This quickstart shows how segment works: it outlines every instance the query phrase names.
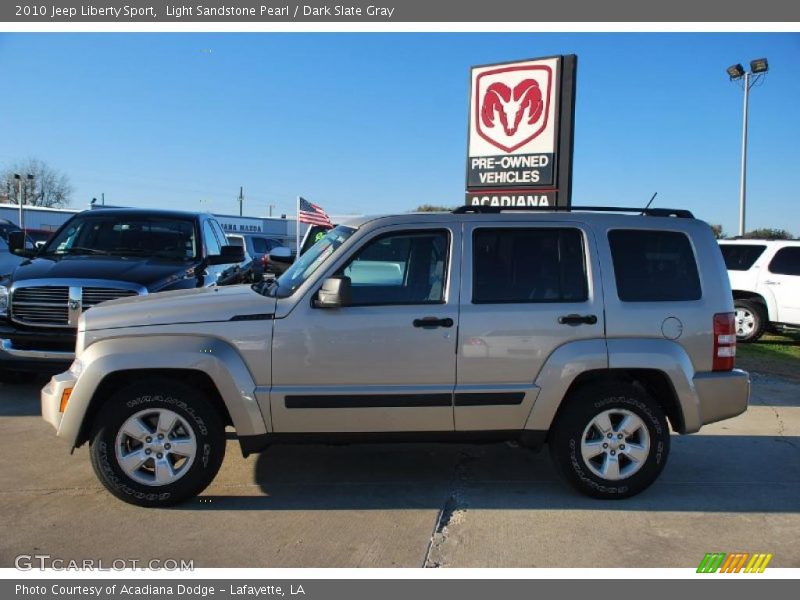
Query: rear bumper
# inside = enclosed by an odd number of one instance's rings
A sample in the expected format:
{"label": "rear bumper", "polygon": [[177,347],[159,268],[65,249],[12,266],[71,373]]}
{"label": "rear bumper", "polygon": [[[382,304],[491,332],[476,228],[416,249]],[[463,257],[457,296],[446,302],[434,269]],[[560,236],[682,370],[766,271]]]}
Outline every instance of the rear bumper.
{"label": "rear bumper", "polygon": [[726,372],[708,372],[695,375],[693,381],[699,402],[701,424],[703,425],[734,417],[746,411],[748,404],[750,392],[750,381],[748,372],[737,369]]}

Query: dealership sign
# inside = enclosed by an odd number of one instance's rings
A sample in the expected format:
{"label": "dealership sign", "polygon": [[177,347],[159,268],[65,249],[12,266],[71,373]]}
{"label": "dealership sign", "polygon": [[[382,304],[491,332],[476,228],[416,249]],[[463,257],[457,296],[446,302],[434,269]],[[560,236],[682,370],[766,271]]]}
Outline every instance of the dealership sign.
{"label": "dealership sign", "polygon": [[480,204],[496,206],[525,206],[570,205],[570,197],[576,56],[568,55],[509,63],[478,66],[471,68],[469,132],[467,174],[467,204]]}

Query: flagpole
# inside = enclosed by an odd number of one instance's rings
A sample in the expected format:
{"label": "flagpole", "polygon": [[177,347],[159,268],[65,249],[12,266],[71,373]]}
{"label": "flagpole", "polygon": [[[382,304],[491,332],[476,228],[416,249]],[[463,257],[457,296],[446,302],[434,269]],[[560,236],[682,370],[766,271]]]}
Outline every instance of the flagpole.
{"label": "flagpole", "polygon": [[300,222],[299,218],[300,206],[300,197],[298,194],[296,201],[296,257],[299,258],[300,254]]}

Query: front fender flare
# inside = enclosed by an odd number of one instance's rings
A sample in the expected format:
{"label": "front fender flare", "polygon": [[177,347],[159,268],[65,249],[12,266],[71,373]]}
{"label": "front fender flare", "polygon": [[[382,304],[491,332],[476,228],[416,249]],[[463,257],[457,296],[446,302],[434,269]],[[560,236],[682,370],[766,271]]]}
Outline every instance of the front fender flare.
{"label": "front fender flare", "polygon": [[200,336],[153,336],[111,338],[101,340],[89,346],[80,356],[83,370],[74,387],[57,433],[74,446],[77,442],[90,405],[101,382],[110,375],[124,371],[153,369],[164,370],[174,369],[199,371],[210,377],[217,389],[228,411],[238,435],[260,435],[269,432],[255,393],[256,385],[244,361],[234,348],[220,339]]}

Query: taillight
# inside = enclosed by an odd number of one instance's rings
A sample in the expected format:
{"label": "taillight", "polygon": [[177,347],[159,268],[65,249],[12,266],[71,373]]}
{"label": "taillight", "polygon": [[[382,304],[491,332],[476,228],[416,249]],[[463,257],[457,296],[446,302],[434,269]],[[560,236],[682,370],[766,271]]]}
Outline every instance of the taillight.
{"label": "taillight", "polygon": [[269,258],[268,254],[264,254],[261,258],[262,265],[265,267],[268,266],[269,262]]}
{"label": "taillight", "polygon": [[736,338],[734,313],[716,313],[714,317],[713,325],[714,341],[713,371],[728,371],[733,369],[736,355]]}

